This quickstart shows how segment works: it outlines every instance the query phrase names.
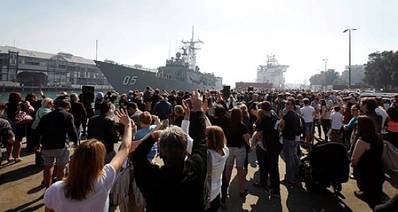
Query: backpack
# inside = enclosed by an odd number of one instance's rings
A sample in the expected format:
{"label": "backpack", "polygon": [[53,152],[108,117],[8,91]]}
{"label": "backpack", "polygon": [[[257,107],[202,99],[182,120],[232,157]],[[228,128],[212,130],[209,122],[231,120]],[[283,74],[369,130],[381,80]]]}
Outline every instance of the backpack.
{"label": "backpack", "polygon": [[15,123],[18,124],[27,124],[32,122],[33,120],[33,118],[25,112],[21,111],[17,112],[17,113],[15,117]]}

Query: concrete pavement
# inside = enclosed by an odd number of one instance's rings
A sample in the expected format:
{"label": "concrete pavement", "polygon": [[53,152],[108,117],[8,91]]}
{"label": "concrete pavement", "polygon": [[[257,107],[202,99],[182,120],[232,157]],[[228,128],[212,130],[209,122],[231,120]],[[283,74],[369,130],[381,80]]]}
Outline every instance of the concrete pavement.
{"label": "concrete pavement", "polygon": [[[248,183],[247,184],[249,195],[244,199],[239,197],[238,183],[234,170],[230,190],[230,197],[227,201],[227,209],[222,211],[229,211],[233,212],[244,211],[296,211],[300,212],[331,211],[357,211],[362,212],[371,211],[368,207],[366,203],[356,198],[353,193],[357,188],[354,179],[344,184],[341,194],[337,196],[329,191],[318,193],[307,192],[304,186],[300,188],[287,189],[284,185],[281,185],[281,199],[269,199],[265,190],[254,186],[253,185],[258,168],[255,163],[255,153],[253,152],[249,155],[251,163],[247,176]],[[39,186],[42,179],[42,170],[34,165],[34,154],[23,156],[23,161],[16,163],[3,164],[7,161],[4,161],[0,169],[0,211],[44,211],[43,197],[44,189]],[[392,173],[392,178],[384,183],[384,191],[387,196],[391,197],[398,192],[398,173]],[[280,171],[282,179],[285,172],[284,162],[280,158]]]}

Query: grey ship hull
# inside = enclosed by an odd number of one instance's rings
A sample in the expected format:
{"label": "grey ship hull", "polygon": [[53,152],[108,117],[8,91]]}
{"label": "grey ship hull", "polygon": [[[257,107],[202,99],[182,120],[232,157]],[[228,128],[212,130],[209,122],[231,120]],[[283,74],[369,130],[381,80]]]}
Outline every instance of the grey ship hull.
{"label": "grey ship hull", "polygon": [[156,73],[152,72],[124,66],[100,61],[94,61],[115,90],[120,93],[127,93],[131,90],[138,90],[143,91],[148,86],[149,86],[155,89],[168,90],[168,91],[173,90],[190,91],[198,89],[203,90],[207,89],[211,89],[198,84],[195,84],[187,82],[169,79],[159,78],[161,77],[156,76]]}

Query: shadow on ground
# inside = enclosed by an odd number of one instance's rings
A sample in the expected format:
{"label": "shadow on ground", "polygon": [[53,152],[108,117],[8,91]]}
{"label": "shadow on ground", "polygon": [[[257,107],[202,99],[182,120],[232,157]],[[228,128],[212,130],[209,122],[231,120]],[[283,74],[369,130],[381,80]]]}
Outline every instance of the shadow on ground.
{"label": "shadow on ground", "polygon": [[[43,199],[43,195],[42,195],[36,199],[33,200],[29,202],[23,204],[13,209],[9,209],[5,211],[7,212],[22,211],[30,212],[31,211],[35,211],[44,206],[43,202],[37,205],[33,206],[30,205],[36,204],[34,203],[41,201],[39,200]],[[29,207],[30,206],[32,207]]]}
{"label": "shadow on ground", "polygon": [[1,175],[0,176],[0,185],[10,182],[22,179],[23,178],[33,175],[43,170],[42,169],[42,168],[32,164],[25,166],[5,173]]}
{"label": "shadow on ground", "polygon": [[[288,193],[286,203],[287,208],[291,211],[343,211],[348,212],[352,211],[339,197],[339,195],[336,195],[330,191],[326,189],[322,191],[318,192],[307,192],[304,188],[300,187],[296,187],[292,189],[288,189]],[[345,198],[341,194],[340,197]]]}

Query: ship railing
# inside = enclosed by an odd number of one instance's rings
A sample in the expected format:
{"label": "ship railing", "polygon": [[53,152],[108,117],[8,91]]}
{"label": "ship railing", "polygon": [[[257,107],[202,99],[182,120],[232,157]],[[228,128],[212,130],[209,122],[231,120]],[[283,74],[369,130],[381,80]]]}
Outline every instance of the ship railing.
{"label": "ship railing", "polygon": [[137,69],[150,72],[157,72],[157,69],[154,69],[142,67],[131,65],[124,64],[120,64],[120,65],[125,67]]}

